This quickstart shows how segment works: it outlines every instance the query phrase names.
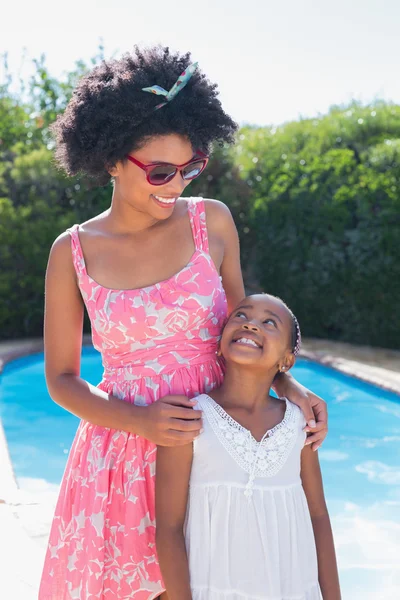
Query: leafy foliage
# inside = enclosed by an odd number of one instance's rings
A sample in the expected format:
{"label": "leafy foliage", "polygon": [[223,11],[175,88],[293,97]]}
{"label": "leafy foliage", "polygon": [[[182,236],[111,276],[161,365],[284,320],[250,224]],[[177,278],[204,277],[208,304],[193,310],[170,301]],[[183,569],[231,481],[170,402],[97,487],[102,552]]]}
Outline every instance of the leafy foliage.
{"label": "leafy foliage", "polygon": [[329,115],[316,119],[292,123],[277,129],[243,131],[241,143],[236,150],[243,174],[254,192],[251,212],[251,229],[254,242],[252,259],[256,265],[256,275],[264,288],[285,298],[295,311],[307,335],[396,348],[400,347],[400,320],[396,314],[400,293],[400,107],[380,103],[372,108],[354,104],[345,110],[334,108]]}

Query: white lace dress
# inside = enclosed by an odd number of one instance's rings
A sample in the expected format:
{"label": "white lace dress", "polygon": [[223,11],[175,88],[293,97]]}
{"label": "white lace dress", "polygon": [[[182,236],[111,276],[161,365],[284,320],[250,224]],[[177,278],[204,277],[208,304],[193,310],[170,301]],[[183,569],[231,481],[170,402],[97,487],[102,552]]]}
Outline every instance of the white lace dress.
{"label": "white lace dress", "polygon": [[287,400],[284,420],[267,433],[261,442],[257,442],[248,430],[241,426],[207,395],[197,397],[199,406],[204,412],[204,432],[195,442],[185,534],[189,562],[193,600],[321,600],[318,582],[316,550],[310,516],[300,477],[300,455],[305,441],[304,421],[301,411]]}

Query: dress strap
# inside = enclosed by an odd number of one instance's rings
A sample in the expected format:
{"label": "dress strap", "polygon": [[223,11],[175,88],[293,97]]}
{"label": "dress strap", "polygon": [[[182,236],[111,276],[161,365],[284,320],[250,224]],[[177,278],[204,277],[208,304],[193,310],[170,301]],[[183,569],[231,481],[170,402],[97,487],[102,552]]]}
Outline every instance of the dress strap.
{"label": "dress strap", "polygon": [[201,198],[189,198],[188,203],[189,216],[196,250],[199,250],[209,254],[209,247],[204,200]]}
{"label": "dress strap", "polygon": [[78,230],[80,225],[76,224],[67,230],[71,238],[71,246],[73,262],[75,270],[77,274],[79,281],[83,277],[87,275],[86,267],[82,249],[80,242]]}

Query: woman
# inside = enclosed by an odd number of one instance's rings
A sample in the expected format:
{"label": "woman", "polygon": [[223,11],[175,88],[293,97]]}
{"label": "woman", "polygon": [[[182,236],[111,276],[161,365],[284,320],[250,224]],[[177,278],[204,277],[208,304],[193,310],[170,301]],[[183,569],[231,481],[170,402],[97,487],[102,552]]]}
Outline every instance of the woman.
{"label": "woman", "polygon": [[[215,87],[190,62],[190,55],[172,55],[168,49],[155,48],[100,65],[80,81],[67,108],[54,126],[58,160],[69,176],[79,172],[104,185],[113,179],[112,205],[105,212],[58,237],[51,250],[46,280],[45,344],[47,384],[53,400],[82,419],[69,456],[52,527],[39,596],[40,600],[154,599],[164,591],[155,550],[154,490],[155,446],[188,444],[201,432],[201,414],[187,398],[212,389],[222,381],[222,370],[216,354],[219,336],[228,312],[244,295],[237,233],[228,208],[219,202],[180,199],[185,186],[205,169],[212,142],[231,142],[237,126],[222,110]],[[303,408],[309,426],[314,427],[313,406],[318,422],[309,441],[317,446],[326,435],[326,404],[285,375],[277,382],[279,396],[286,395]],[[94,346],[102,353],[105,376],[97,389],[79,378],[83,316],[85,305],[91,320]]]}

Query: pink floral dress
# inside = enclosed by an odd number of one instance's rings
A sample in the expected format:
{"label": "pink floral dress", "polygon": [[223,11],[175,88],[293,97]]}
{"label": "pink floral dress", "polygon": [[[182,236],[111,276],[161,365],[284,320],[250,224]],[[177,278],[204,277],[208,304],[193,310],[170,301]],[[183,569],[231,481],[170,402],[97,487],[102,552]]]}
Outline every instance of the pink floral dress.
{"label": "pink floral dress", "polygon": [[[154,484],[156,449],[152,443],[136,435],[94,425],[82,420],[72,446],[62,483],[50,536],[38,600],[150,600],[158,597],[164,589],[156,555],[155,535]],[[96,283],[87,273],[76,224],[70,231],[73,259],[80,288],[91,321],[94,346],[102,353],[104,375],[99,387],[125,401],[141,405],[147,405],[168,394],[184,394],[190,397],[209,391],[222,380],[222,370],[216,356],[217,343],[227,314],[226,300],[219,275],[209,254],[204,205],[202,200],[188,199],[188,210],[196,249],[189,263],[173,277],[145,288],[126,291],[107,289]]]}

